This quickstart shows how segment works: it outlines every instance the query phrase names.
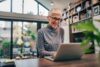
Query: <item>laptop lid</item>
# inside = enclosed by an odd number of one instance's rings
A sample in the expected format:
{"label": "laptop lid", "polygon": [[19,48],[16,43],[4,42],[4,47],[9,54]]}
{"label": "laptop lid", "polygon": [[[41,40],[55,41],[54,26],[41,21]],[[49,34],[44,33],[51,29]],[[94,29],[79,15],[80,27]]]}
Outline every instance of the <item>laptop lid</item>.
{"label": "laptop lid", "polygon": [[55,57],[51,58],[52,59],[48,58],[51,60],[55,61],[59,61],[72,60],[81,59],[82,53],[83,55],[82,50],[80,46],[80,43],[68,43],[66,44],[61,44],[57,51],[57,55],[56,53]]}

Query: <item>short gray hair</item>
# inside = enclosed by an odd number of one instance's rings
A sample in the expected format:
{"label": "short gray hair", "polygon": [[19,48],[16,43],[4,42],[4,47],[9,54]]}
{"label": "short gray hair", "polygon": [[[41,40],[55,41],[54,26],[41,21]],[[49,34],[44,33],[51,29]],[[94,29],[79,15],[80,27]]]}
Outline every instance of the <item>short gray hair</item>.
{"label": "short gray hair", "polygon": [[53,12],[54,13],[57,13],[62,15],[62,13],[61,9],[57,8],[55,8],[51,9],[48,13],[48,16],[51,16]]}

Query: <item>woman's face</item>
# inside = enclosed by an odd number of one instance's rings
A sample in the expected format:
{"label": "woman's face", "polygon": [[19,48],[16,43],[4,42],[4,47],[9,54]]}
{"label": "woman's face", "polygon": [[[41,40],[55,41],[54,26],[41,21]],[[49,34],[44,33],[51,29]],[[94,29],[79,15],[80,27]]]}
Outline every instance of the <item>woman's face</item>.
{"label": "woman's face", "polygon": [[48,16],[49,24],[51,26],[56,29],[59,25],[59,23],[61,19],[61,14],[57,13],[52,13],[51,16]]}

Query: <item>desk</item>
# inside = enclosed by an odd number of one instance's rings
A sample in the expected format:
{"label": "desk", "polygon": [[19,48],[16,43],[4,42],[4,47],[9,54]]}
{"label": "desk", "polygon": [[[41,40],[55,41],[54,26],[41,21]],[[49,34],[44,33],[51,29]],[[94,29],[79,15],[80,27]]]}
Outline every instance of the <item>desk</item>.
{"label": "desk", "polygon": [[59,62],[55,62],[42,58],[29,59],[19,60],[15,60],[15,64],[17,64],[16,67],[100,67],[100,66],[97,65],[100,63],[100,62],[98,63],[95,58],[95,55],[93,54],[89,55],[84,55],[81,60],[67,61]]}

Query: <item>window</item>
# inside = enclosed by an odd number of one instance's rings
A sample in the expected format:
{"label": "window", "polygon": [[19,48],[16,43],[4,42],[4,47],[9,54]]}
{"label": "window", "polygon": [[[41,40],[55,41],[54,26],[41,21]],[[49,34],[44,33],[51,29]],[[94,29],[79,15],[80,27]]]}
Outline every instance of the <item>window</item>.
{"label": "window", "polygon": [[[13,40],[14,38],[13,43],[13,47],[14,45],[13,50],[13,56],[14,58],[19,55],[21,54],[21,51],[24,55],[25,56],[29,55],[27,56],[29,56],[33,54],[34,54],[34,51],[36,54],[36,46],[35,48],[36,44],[36,39],[37,27],[37,23],[29,22],[18,22],[14,21],[13,32],[14,32],[13,35]],[[21,50],[22,47],[22,52]],[[35,35],[35,39],[34,37]]]}
{"label": "window", "polygon": [[48,15],[48,10],[41,5],[39,3],[39,15],[46,16]]}
{"label": "window", "polygon": [[41,28],[45,27],[49,24],[45,23],[42,23],[41,26]]}
{"label": "window", "polygon": [[[30,52],[34,55],[38,54],[36,52],[36,46],[37,32],[37,23],[35,22],[24,22],[23,27],[23,33],[27,35],[24,36],[24,41],[25,45],[24,43],[25,46],[29,46],[30,50]],[[26,53],[26,52],[25,51],[25,53]]]}
{"label": "window", "polygon": [[37,5],[38,5],[36,1],[32,0],[24,0],[24,13],[26,14],[37,15],[38,11]]}
{"label": "window", "polygon": [[10,12],[10,2],[11,4],[10,0],[2,0],[0,3],[0,11]]}
{"label": "window", "polygon": [[13,12],[18,13],[22,13],[22,4],[23,0],[13,0],[12,3],[13,1],[12,5],[13,4],[12,6]]}
{"label": "window", "polygon": [[[22,51],[26,54],[29,50],[30,52],[30,50],[31,48],[31,52],[36,53],[36,48],[35,50],[36,45],[37,29],[37,22],[25,22],[19,21],[21,19],[18,19],[18,21],[15,21],[13,19],[13,56],[14,58],[20,54],[21,46],[21,44],[23,48],[24,46],[25,48],[24,50]],[[48,12],[48,10],[44,8],[44,7],[40,5],[34,0],[12,0],[12,8],[12,12],[15,13],[21,13],[23,12],[25,14],[38,15],[38,11],[39,13],[39,15],[47,16]],[[11,21],[0,21],[0,58],[8,58],[12,56],[10,56],[10,52],[11,48],[10,50],[11,40],[11,32],[12,34],[11,29]],[[10,12],[11,11],[10,8],[11,10],[10,5],[11,7],[11,0],[2,0],[2,3],[0,0],[0,11],[6,12]],[[31,30],[32,32],[31,34],[27,34],[27,30]],[[47,25],[43,24],[43,28],[44,27]],[[24,37],[26,37],[26,40],[24,40]],[[29,47],[29,49],[28,48],[27,50],[26,47],[27,47],[30,46]],[[39,9],[39,11],[37,10]],[[8,13],[10,14],[12,13]],[[35,35],[35,39],[34,37]],[[29,54],[31,53],[29,52]],[[39,5],[39,8],[38,7]],[[28,27],[30,28],[27,28]]]}
{"label": "window", "polygon": [[18,21],[13,21],[13,56],[14,58],[19,55],[21,54],[21,47],[23,46],[22,35],[22,22]]}
{"label": "window", "polygon": [[0,21],[0,58],[9,58],[10,56],[10,43],[11,39],[10,41],[11,35],[11,22],[7,21]]}

